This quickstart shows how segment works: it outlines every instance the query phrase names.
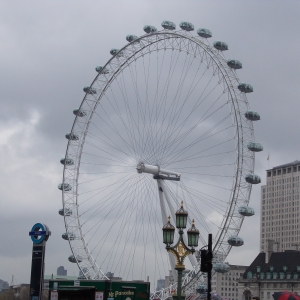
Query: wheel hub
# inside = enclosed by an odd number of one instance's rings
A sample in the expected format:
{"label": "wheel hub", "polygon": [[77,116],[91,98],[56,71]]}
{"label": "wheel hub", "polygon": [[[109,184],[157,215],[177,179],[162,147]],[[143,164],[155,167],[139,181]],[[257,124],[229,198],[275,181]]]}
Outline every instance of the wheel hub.
{"label": "wheel hub", "polygon": [[180,181],[181,174],[179,173],[164,169],[160,168],[160,166],[151,165],[145,164],[142,162],[140,162],[137,166],[137,172],[141,174],[142,173],[146,173],[154,175],[153,178],[156,179],[171,180]]}

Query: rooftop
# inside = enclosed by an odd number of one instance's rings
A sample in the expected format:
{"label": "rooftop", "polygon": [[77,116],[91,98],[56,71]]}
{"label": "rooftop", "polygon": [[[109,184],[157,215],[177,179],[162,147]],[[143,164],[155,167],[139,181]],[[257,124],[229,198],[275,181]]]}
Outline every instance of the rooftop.
{"label": "rooftop", "polygon": [[270,269],[271,265],[274,269],[274,272],[283,272],[283,266],[287,267],[287,272],[297,272],[297,266],[300,266],[300,251],[296,250],[286,250],[283,252],[273,252],[268,263],[265,263],[265,259],[266,253],[264,252],[259,253],[258,255],[244,273],[243,278],[247,278],[247,272],[257,273],[257,266],[260,266],[261,269],[260,272],[270,272]]}
{"label": "rooftop", "polygon": [[295,166],[300,164],[300,161],[299,160],[295,160],[294,162],[289,163],[273,167],[272,169],[268,169],[267,171],[269,170],[273,170],[275,169],[287,167],[291,166]]}

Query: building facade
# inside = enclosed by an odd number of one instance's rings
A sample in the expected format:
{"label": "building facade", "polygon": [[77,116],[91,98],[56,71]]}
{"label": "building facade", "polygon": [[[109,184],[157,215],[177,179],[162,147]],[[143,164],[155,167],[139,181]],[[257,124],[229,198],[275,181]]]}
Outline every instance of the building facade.
{"label": "building facade", "polygon": [[277,244],[279,252],[291,249],[298,249],[300,241],[300,221],[299,214],[300,210],[299,189],[300,161],[296,161],[275,167],[266,171],[266,185],[261,186],[261,211],[260,226],[261,230],[260,235],[260,251],[268,252],[268,240],[271,240]]}
{"label": "building facade", "polygon": [[245,272],[243,276],[239,281],[239,294],[242,295],[241,300],[251,300],[252,297],[258,296],[262,300],[269,300],[273,299],[272,294],[275,292],[279,292],[284,290],[296,293],[300,295],[300,251],[294,250],[287,250],[283,252],[275,252],[271,253],[268,260],[268,254],[264,252],[259,253],[259,254]]}
{"label": "building facade", "polygon": [[215,292],[224,299],[233,300],[239,300],[242,298],[242,294],[240,290],[239,291],[239,287],[238,283],[241,276],[242,277],[248,266],[233,265],[229,265],[230,267],[230,271],[226,273],[215,273],[212,277],[212,291]]}

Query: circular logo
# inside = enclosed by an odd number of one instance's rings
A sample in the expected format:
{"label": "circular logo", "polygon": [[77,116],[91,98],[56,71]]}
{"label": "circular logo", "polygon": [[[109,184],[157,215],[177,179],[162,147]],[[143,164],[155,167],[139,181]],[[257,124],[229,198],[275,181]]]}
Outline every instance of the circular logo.
{"label": "circular logo", "polygon": [[47,225],[40,223],[36,223],[32,228],[29,234],[31,237],[31,239],[34,244],[38,244],[45,240],[46,242],[48,238],[50,234],[51,234]]}

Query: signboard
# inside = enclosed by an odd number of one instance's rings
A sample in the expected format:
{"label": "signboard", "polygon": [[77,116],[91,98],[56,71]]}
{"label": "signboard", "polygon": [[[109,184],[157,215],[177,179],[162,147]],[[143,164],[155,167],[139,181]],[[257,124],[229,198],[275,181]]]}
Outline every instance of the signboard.
{"label": "signboard", "polygon": [[98,291],[96,292],[95,293],[95,300],[103,300],[104,298],[104,293],[100,291],[101,292]]}
{"label": "signboard", "polygon": [[56,290],[58,289],[58,282],[54,282],[53,285],[53,289]]}
{"label": "signboard", "polygon": [[74,280],[74,286],[80,286],[80,281],[78,280]]}

